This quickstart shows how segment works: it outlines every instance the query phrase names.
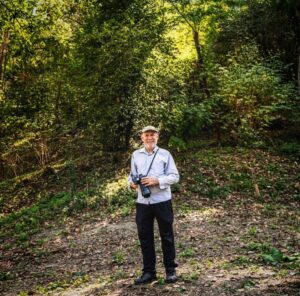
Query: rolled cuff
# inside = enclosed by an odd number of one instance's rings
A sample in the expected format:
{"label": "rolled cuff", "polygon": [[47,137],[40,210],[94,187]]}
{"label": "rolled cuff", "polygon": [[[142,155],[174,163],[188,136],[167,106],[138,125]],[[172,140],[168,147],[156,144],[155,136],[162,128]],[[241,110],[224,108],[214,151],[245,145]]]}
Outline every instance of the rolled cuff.
{"label": "rolled cuff", "polygon": [[174,174],[175,175],[171,174],[173,175],[163,176],[158,178],[159,183],[159,187],[162,191],[163,190],[169,187],[173,184],[177,183],[179,180],[179,176]]}

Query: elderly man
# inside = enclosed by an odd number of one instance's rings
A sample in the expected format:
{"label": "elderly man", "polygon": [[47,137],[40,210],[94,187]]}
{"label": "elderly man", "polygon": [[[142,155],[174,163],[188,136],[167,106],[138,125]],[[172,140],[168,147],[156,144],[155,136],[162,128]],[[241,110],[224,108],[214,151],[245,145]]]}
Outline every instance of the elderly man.
{"label": "elderly man", "polygon": [[136,206],[136,220],[138,232],[143,258],[143,272],[141,276],[134,281],[136,285],[151,282],[156,279],[156,258],[154,240],[154,219],[156,219],[158,224],[162,247],[163,255],[163,260],[166,272],[166,277],[165,282],[170,283],[177,281],[176,271],[174,235],[173,230],[173,214],[170,185],[179,181],[179,175],[172,156],[170,152],[157,146],[159,135],[158,129],[152,126],[145,126],[141,132],[141,137],[144,147],[134,152],[131,159],[131,173],[129,179],[131,189],[137,190],[138,194]]}

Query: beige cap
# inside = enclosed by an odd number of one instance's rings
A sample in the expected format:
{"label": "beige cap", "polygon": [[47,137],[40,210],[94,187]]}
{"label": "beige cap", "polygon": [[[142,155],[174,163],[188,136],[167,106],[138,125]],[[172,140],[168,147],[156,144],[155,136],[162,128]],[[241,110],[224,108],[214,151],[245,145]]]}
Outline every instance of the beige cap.
{"label": "beige cap", "polygon": [[141,133],[143,133],[149,131],[159,132],[159,130],[153,126],[148,126],[144,127],[141,131]]}

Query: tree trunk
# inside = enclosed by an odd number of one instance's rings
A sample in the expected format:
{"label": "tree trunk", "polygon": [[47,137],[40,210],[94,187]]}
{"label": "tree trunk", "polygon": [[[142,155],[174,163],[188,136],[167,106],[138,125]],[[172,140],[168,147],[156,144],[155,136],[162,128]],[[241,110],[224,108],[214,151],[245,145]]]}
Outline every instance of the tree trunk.
{"label": "tree trunk", "polygon": [[133,124],[133,118],[130,118],[128,121],[127,126],[126,124],[125,135],[125,146],[126,152],[129,148],[130,144],[130,140],[132,132]]}
{"label": "tree trunk", "polygon": [[4,77],[5,69],[5,62],[7,50],[7,46],[9,41],[9,33],[8,29],[6,29],[3,34],[3,41],[0,47],[0,81],[3,81]]}
{"label": "tree trunk", "polygon": [[56,123],[61,124],[61,122],[59,114],[59,108],[61,93],[62,82],[60,81],[59,80],[58,85],[57,92],[55,96],[55,111],[54,109],[55,115],[55,119]]}
{"label": "tree trunk", "polygon": [[199,69],[199,71],[203,76],[203,78],[201,80],[201,86],[203,89],[208,99],[209,97],[210,99],[210,92],[208,86],[207,79],[205,71],[205,69],[203,61],[203,57],[200,43],[199,42],[199,35],[198,31],[194,30],[193,31],[193,35],[195,48],[197,53],[197,65]]}
{"label": "tree trunk", "polygon": [[[295,4],[295,22],[296,26],[295,28],[296,36],[299,36],[300,32],[300,6],[299,2],[296,1]],[[297,80],[298,92],[300,95],[300,48],[299,39],[296,39],[297,45],[298,45],[297,48],[298,61],[297,70]]]}
{"label": "tree trunk", "polygon": [[299,95],[300,93],[300,44],[298,47],[298,69],[297,78],[298,90]]}

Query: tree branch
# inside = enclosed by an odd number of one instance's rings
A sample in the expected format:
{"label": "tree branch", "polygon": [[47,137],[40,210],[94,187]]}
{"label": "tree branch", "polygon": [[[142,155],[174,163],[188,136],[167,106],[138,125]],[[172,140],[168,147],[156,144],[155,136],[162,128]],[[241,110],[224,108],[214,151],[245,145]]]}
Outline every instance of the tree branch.
{"label": "tree branch", "polygon": [[179,8],[174,4],[172,0],[168,0],[168,1],[178,13],[186,22],[192,29],[194,31],[196,31],[196,26],[191,23],[186,17],[183,12],[181,12]]}

